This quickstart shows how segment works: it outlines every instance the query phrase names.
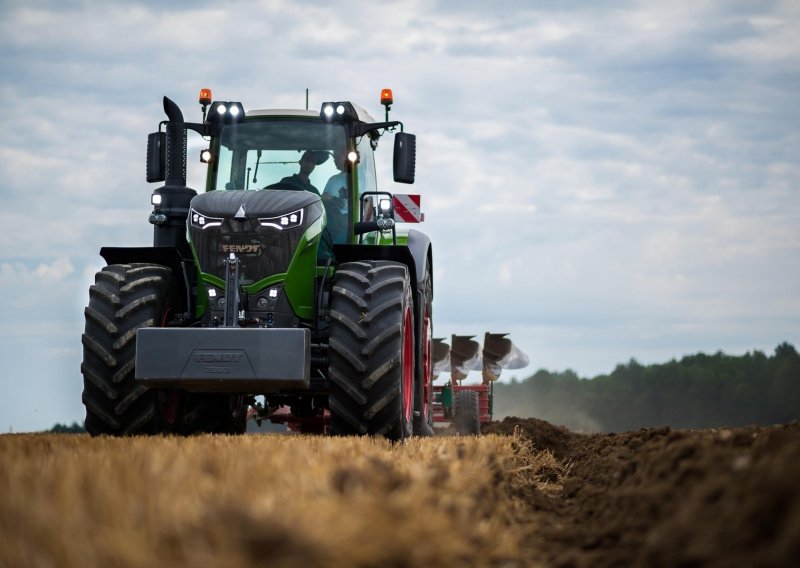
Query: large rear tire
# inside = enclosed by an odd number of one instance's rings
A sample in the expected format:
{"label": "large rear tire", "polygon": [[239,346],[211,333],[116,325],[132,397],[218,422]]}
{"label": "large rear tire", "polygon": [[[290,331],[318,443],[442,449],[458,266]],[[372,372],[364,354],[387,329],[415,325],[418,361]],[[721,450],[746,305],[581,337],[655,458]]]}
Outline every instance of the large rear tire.
{"label": "large rear tire", "polygon": [[455,423],[457,433],[463,436],[480,435],[481,431],[479,400],[479,396],[476,391],[468,390],[456,391],[454,399]]}
{"label": "large rear tire", "polygon": [[107,434],[115,435],[154,434],[162,429],[157,391],[149,389],[134,380],[134,370],[136,334],[137,328],[161,326],[174,301],[175,285],[171,270],[164,266],[151,264],[108,265],[97,273],[89,292],[90,300],[85,312],[85,331],[82,337],[83,349],[83,361],[81,368],[84,380],[83,402],[86,408],[86,430],[93,435]]}
{"label": "large rear tire", "polygon": [[412,293],[408,269],[404,264],[388,261],[366,261],[341,264],[334,275],[330,314],[330,432],[336,435],[377,435],[400,441],[412,434],[414,386],[414,354],[415,350]]}

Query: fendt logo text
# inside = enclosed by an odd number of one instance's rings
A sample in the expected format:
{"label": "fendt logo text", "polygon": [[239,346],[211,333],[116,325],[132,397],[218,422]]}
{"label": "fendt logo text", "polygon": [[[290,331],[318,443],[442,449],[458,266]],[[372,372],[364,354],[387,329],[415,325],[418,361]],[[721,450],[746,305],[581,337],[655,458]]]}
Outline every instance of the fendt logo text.
{"label": "fendt logo text", "polygon": [[221,244],[222,252],[227,253],[246,254],[259,255],[261,251],[261,243],[255,243],[251,244]]}
{"label": "fendt logo text", "polygon": [[202,363],[236,363],[241,359],[242,355],[241,353],[224,352],[197,352],[195,355],[195,361]]}

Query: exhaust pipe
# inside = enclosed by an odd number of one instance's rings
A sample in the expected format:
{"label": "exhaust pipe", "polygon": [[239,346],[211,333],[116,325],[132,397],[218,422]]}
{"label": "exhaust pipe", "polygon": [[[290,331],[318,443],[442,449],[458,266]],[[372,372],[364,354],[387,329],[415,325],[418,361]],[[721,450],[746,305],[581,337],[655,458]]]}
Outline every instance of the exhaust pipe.
{"label": "exhaust pipe", "polygon": [[186,186],[187,156],[187,134],[181,110],[175,102],[165,96],[163,100],[163,107],[168,119],[166,127],[166,175],[165,186]]}
{"label": "exhaust pipe", "polygon": [[176,247],[183,258],[191,258],[191,252],[186,237],[186,221],[188,217],[190,200],[197,195],[196,191],[186,186],[187,166],[187,133],[182,112],[176,103],[165,96],[163,100],[163,107],[168,119],[166,130],[165,185],[153,192],[161,196],[161,202],[155,208],[149,220],[154,226],[154,247]]}

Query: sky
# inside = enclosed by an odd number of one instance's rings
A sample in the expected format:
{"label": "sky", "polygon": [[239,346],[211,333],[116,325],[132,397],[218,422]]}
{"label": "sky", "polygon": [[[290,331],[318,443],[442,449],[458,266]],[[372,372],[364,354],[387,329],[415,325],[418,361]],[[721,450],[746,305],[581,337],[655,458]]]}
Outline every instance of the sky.
{"label": "sky", "polygon": [[[379,185],[383,190],[421,193],[426,232],[434,243],[434,335],[507,332],[532,361],[529,368],[503,375],[522,379],[540,369],[573,370],[584,378],[606,373],[631,359],[653,364],[699,352],[773,351],[780,342],[800,343],[800,3],[793,1],[503,1],[373,1],[152,2],[0,0],[0,203],[0,295],[6,307],[0,320],[0,432],[36,430],[83,420],[81,364],[83,315],[94,273],[101,268],[100,246],[145,246],[152,243],[150,193],[158,186],[145,183],[146,137],[164,118],[160,100],[166,94],[180,105],[188,120],[200,120],[197,92],[207,86],[219,100],[240,100],[246,108],[304,108],[307,88],[312,109],[326,100],[353,100],[381,118],[380,88],[394,90],[392,116],[417,136],[417,184],[396,186],[391,179],[391,143],[378,148]],[[190,158],[189,186],[203,188],[204,166]],[[189,158],[199,155],[201,139],[190,137]]]}

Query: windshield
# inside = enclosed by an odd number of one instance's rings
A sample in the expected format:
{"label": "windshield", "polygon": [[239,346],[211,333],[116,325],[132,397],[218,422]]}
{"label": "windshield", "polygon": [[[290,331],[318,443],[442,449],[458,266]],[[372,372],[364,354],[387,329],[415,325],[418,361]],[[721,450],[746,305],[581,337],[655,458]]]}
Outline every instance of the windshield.
{"label": "windshield", "polygon": [[333,157],[334,152],[342,152],[345,147],[345,129],[340,125],[323,123],[315,120],[291,119],[265,120],[251,119],[242,123],[226,126],[221,133],[219,153],[210,188],[217,190],[255,190],[267,188],[308,190],[321,194],[328,181],[340,172]]}

